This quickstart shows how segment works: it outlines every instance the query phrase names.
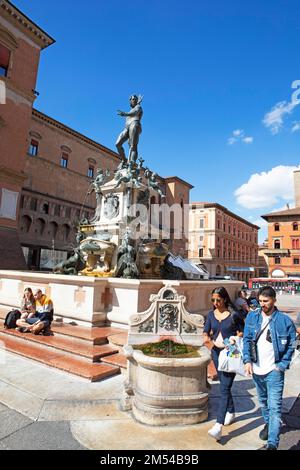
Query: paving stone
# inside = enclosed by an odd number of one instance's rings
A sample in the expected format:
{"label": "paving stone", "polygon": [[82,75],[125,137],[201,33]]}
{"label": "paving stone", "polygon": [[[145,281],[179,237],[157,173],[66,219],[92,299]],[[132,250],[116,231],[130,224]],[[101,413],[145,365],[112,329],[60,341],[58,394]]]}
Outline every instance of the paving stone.
{"label": "paving stone", "polygon": [[[10,408],[18,411],[29,418],[33,420],[38,419],[41,410],[43,405],[43,401],[36,396],[23,390],[6,383],[0,381],[0,392],[1,402],[5,405]],[[4,419],[3,416],[4,411],[1,415],[1,421]]]}
{"label": "paving stone", "polygon": [[[247,449],[254,450],[260,446],[261,442],[258,437],[258,428],[260,420],[256,419],[245,420],[242,424],[238,422],[224,430],[224,436],[221,443],[217,443],[214,439],[210,438],[207,433],[214,422],[208,421],[196,425],[184,426],[147,426],[132,420],[101,421],[87,422],[77,421],[71,423],[71,430],[73,435],[81,444],[90,449],[97,450],[125,450],[129,449],[134,450],[227,450]],[[113,440],[112,436],[117,436]]]}
{"label": "paving stone", "polygon": [[9,436],[17,431],[22,430],[28,427],[34,421],[27,417],[15,411],[15,410],[8,409],[1,414],[0,425],[0,438],[1,440],[6,437]]}
{"label": "paving stone", "polygon": [[0,441],[0,450],[11,450],[9,447]]}
{"label": "paving stone", "polygon": [[32,424],[23,430],[21,429],[10,436],[2,440],[2,444],[13,450],[83,450],[85,449],[73,436],[71,432],[69,423],[63,422],[62,423],[58,422],[39,422]]}
{"label": "paving stone", "polygon": [[98,382],[90,382],[85,379],[78,376],[67,374],[62,371],[48,367],[35,361],[32,361],[27,358],[20,357],[11,353],[7,353],[8,358],[7,367],[1,369],[0,375],[3,382],[43,400],[48,399],[57,400],[61,399],[94,400],[105,400],[108,396],[112,401],[121,397],[124,378],[120,375],[113,376]]}
{"label": "paving stone", "polygon": [[[283,426],[280,437],[279,450],[300,450],[300,428],[295,429],[291,427],[287,426]],[[298,420],[298,424],[299,426],[299,422]]]}
{"label": "paving stone", "polygon": [[4,405],[0,403],[0,413],[1,413],[7,410],[7,407]]}
{"label": "paving stone", "polygon": [[[81,401],[77,400],[70,401],[66,400],[62,400],[60,401],[48,401],[44,403],[44,406],[39,417],[39,421],[73,421],[78,420],[85,421],[89,420],[90,421],[102,419],[103,420],[113,420],[126,418],[126,414],[120,411],[118,405],[118,400],[114,403],[107,403],[102,401],[88,400]],[[126,419],[130,419],[128,415]]]}

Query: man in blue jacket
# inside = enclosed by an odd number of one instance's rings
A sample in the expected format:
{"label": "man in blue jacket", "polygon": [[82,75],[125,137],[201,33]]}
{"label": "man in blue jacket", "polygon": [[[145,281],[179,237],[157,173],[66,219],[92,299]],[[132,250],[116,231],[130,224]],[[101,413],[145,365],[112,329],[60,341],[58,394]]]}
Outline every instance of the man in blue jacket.
{"label": "man in blue jacket", "polygon": [[260,438],[267,441],[267,445],[262,448],[265,450],[276,450],[278,446],[281,422],[281,415],[282,399],[284,384],[284,373],[289,367],[295,346],[296,332],[295,327],[291,319],[286,315],[278,310],[275,305],[276,299],[276,292],[272,287],[267,286],[260,288],[259,295],[259,300],[260,308],[249,313],[246,318],[244,333],[243,352],[243,358],[247,375],[252,375],[256,386],[259,401],[265,425],[259,435]]}

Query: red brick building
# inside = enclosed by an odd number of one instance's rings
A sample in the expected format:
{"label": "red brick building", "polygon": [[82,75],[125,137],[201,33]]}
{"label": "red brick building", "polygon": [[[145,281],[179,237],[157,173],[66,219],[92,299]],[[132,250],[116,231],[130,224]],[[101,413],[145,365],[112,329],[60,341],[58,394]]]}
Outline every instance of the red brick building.
{"label": "red brick building", "polygon": [[2,268],[26,267],[18,235],[18,225],[20,194],[26,178],[25,169],[28,143],[27,139],[32,119],[32,108],[36,97],[34,92],[36,83],[40,52],[52,44],[54,40],[8,1],[0,0],[0,90],[1,94],[0,101],[0,226],[0,259]]}

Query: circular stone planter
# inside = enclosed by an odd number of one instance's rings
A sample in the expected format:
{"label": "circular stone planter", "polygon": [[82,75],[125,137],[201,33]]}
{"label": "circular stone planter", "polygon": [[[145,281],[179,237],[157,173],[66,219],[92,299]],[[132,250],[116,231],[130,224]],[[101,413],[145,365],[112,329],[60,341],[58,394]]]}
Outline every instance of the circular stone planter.
{"label": "circular stone planter", "polygon": [[132,411],[135,418],[140,422],[151,425],[179,425],[200,423],[208,418],[208,399],[207,366],[210,361],[210,356],[205,348],[199,348],[199,357],[183,358],[165,358],[146,356],[141,350],[134,350],[131,358],[134,365],[133,382],[133,392]]}

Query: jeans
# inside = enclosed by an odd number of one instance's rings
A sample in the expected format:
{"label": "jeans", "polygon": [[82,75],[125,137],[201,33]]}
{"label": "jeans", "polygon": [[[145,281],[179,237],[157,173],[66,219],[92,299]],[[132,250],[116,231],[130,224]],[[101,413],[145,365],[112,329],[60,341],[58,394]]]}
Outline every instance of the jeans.
{"label": "jeans", "polygon": [[276,447],[277,449],[279,442],[279,438],[281,423],[281,415],[282,399],[284,384],[284,372],[275,369],[267,374],[263,375],[259,375],[253,374],[253,379],[255,383],[263,418],[268,427],[268,444]]}
{"label": "jeans", "polygon": [[42,321],[45,323],[45,327],[51,326],[50,325],[51,321],[50,320],[50,314],[48,313],[42,313],[36,312],[34,317],[28,318],[26,320],[27,323],[31,325],[32,325],[38,321]]}
{"label": "jeans", "polygon": [[222,349],[220,349],[214,346],[211,351],[212,355],[212,359],[214,363],[216,369],[218,373],[218,377],[220,382],[220,392],[221,396],[220,398],[217,416],[217,422],[220,424],[224,424],[226,412],[234,413],[235,409],[232,395],[231,390],[233,383],[234,379],[236,375],[235,373],[231,373],[220,371],[218,371],[218,361],[219,355]]}

